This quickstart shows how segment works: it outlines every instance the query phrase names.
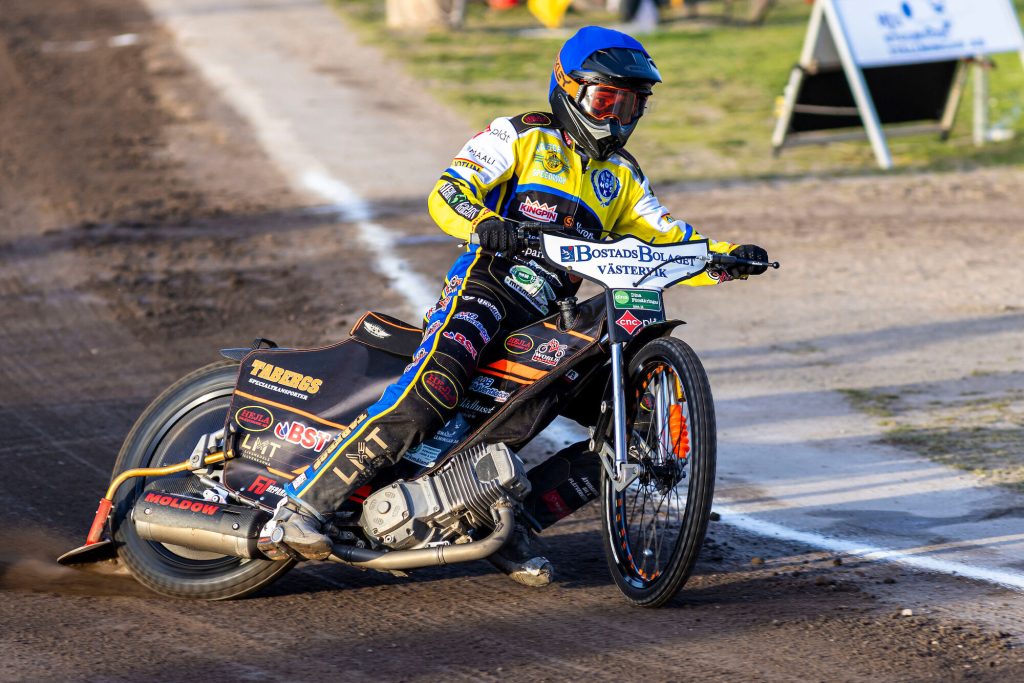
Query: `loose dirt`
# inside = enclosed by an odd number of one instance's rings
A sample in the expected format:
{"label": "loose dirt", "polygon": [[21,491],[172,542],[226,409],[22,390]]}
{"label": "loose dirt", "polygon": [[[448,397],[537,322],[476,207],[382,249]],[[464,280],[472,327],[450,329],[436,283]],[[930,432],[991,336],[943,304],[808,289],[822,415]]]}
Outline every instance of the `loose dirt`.
{"label": "loose dirt", "polygon": [[[147,400],[175,377],[215,358],[216,347],[246,343],[257,333],[296,345],[335,340],[365,305],[397,312],[405,300],[374,273],[350,226],[299,204],[236,117],[177,55],[167,36],[133,0],[17,0],[0,13],[0,91],[16,93],[0,101],[0,147],[0,342],[0,411],[5,529],[0,567],[0,681],[224,678],[228,680],[564,680],[570,677],[666,680],[1012,680],[1024,676],[1013,638],[922,600],[936,580],[884,565],[841,563],[798,546],[752,537],[716,522],[694,577],[676,604],[659,612],[627,609],[607,579],[594,510],[554,527],[544,540],[562,574],[553,588],[531,592],[494,573],[484,564],[418,572],[411,580],[328,567],[302,567],[255,599],[223,604],[195,604],[161,598],[117,577],[70,574],[47,559],[80,543],[123,436]],[[850,211],[873,211],[894,192],[884,180],[867,180],[840,190],[753,186],[671,196],[725,238],[755,235],[775,251],[791,244],[805,245],[784,257],[793,275],[774,297],[809,287],[847,311],[852,280],[841,238]],[[768,301],[712,292],[700,324],[742,346],[757,326],[769,326],[786,354],[802,339],[799,330],[767,318]],[[929,235],[930,215],[916,223],[896,197],[885,233],[898,247],[920,249]],[[972,194],[978,175],[921,181],[944,197],[949,184],[963,184],[955,212],[966,217],[991,206],[991,196]],[[455,252],[442,244],[408,243],[402,250],[429,274],[445,268]],[[413,235],[424,232],[417,200],[408,198],[383,219],[390,228]],[[708,358],[719,378],[728,378],[727,353]],[[1006,191],[999,210],[1019,212],[1019,192]],[[834,333],[863,324],[837,315]],[[818,218],[823,202],[831,208],[824,228]],[[973,597],[979,589],[943,579]],[[1004,600],[1002,592],[984,588],[985,599]],[[881,286],[869,280],[865,297]],[[908,313],[896,305],[894,322]],[[813,262],[823,252],[832,263]]]}

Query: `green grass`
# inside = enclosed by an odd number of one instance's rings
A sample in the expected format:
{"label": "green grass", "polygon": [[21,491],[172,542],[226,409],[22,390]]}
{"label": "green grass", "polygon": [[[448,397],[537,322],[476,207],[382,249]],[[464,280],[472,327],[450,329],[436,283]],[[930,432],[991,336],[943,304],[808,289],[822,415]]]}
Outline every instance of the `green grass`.
{"label": "green grass", "polygon": [[856,410],[880,419],[879,424],[883,429],[880,439],[882,443],[909,450],[943,464],[972,472],[993,483],[1024,493],[1024,390],[1012,390],[979,396],[977,391],[961,391],[959,396],[936,400],[932,391],[898,394],[889,393],[874,389],[841,389],[842,393]]}
{"label": "green grass", "polygon": [[[666,81],[656,88],[655,110],[645,119],[629,144],[652,178],[663,181],[875,172],[874,158],[867,142],[790,149],[773,159],[770,144],[776,102],[801,51],[809,8],[802,0],[782,0],[762,27],[727,24],[710,17],[690,21],[670,13],[660,32],[641,38],[657,63]],[[496,13],[479,4],[472,4],[463,31],[416,36],[388,33],[383,24],[383,3],[378,0],[331,0],[369,42],[380,46],[425,81],[438,97],[465,115],[474,126],[482,127],[496,116],[511,115],[532,109],[547,109],[546,91],[553,58],[566,36],[536,30],[539,25],[523,7]],[[970,136],[970,96],[968,89],[952,139],[944,144],[931,135],[889,140],[897,167],[906,170],[945,170],[983,165],[1018,164],[1024,161],[1024,142],[1014,141],[974,148]],[[1000,55],[991,80],[992,122],[1002,122],[1024,138],[1024,70],[1017,55]],[[570,30],[585,24],[615,25],[617,18],[606,13],[569,14],[566,24]],[[702,14],[721,13],[719,2],[703,3]],[[1024,0],[1017,0],[1018,11],[1024,10]]]}

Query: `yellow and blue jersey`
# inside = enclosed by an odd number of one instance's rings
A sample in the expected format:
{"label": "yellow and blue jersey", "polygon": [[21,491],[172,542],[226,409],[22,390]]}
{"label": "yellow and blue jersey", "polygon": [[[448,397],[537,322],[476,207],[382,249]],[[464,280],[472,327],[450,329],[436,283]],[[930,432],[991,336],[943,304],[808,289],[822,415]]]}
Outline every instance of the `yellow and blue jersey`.
{"label": "yellow and blue jersey", "polygon": [[[689,223],[675,219],[658,200],[635,160],[623,150],[602,161],[590,159],[577,152],[574,143],[549,113],[531,112],[514,117],[497,118],[483,131],[468,141],[439,179],[427,202],[430,214],[444,232],[465,241],[481,221],[492,216],[560,225],[568,233],[593,240],[631,235],[652,244],[704,239]],[[706,272],[685,282],[689,285],[717,284],[715,277]],[[736,247],[733,243],[710,241],[710,250],[724,254]]]}

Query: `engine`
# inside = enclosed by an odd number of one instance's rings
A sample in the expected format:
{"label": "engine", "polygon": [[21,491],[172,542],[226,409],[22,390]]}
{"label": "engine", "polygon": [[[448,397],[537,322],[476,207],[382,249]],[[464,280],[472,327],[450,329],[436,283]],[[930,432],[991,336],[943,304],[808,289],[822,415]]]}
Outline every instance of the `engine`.
{"label": "engine", "polygon": [[410,481],[400,480],[371,494],[364,502],[361,524],[367,536],[388,547],[404,550],[420,548],[428,545],[455,541],[474,529],[494,526],[490,509],[493,504],[504,497],[521,502],[531,490],[522,460],[503,444],[481,445],[452,457],[439,471]]}

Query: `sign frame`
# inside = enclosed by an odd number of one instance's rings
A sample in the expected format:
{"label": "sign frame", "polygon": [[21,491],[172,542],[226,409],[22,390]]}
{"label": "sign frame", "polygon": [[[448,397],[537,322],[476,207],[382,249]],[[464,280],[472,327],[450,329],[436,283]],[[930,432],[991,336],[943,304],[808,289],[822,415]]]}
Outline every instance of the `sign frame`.
{"label": "sign frame", "polygon": [[[791,71],[772,137],[773,154],[777,156],[784,147],[868,138],[879,167],[885,170],[894,168],[886,134],[864,72],[865,67],[857,63],[849,35],[833,0],[815,0],[799,62]],[[949,138],[966,84],[969,64],[974,62],[984,77],[988,65],[983,55],[964,55],[957,61],[941,117],[937,123],[917,123],[889,129],[890,136],[939,133],[943,139]],[[804,79],[821,71],[843,71],[849,86],[856,107],[825,107],[800,104],[799,99]],[[864,130],[847,130],[843,132],[815,131],[795,132],[791,130],[794,115],[801,112],[860,117]],[[936,61],[923,59],[918,62],[901,61],[892,68]],[[1019,54],[1024,64],[1024,47]]]}

